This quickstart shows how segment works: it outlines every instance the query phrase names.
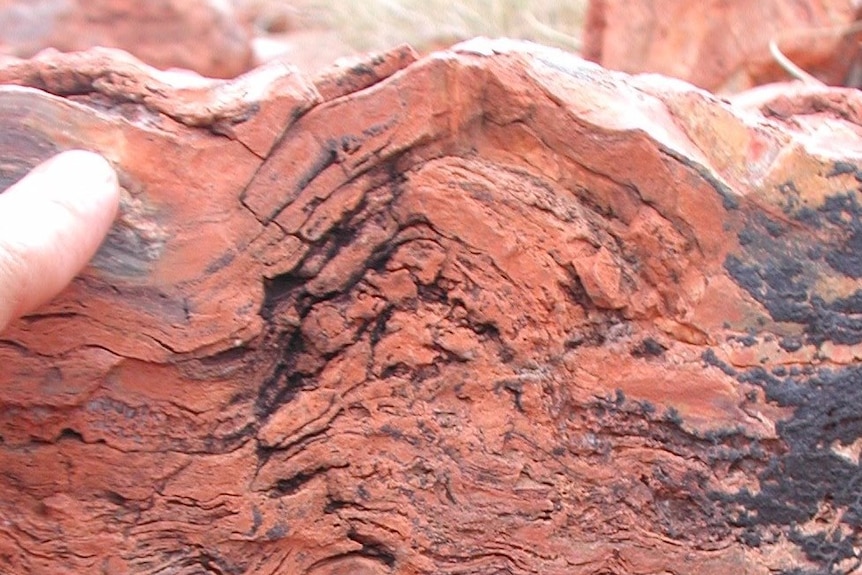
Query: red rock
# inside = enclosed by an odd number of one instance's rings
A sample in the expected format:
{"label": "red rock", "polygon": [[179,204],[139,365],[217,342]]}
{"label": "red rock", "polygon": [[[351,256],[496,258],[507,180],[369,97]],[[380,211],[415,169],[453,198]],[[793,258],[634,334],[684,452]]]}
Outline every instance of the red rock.
{"label": "red rock", "polygon": [[218,0],[149,0],[145,2],[117,0],[0,0],[0,53],[27,58],[46,48],[53,48],[66,52],[82,50],[96,46],[120,48],[159,68],[187,68],[209,77],[230,78],[249,70],[252,64],[251,38],[248,30],[239,23],[230,3]]}
{"label": "red rock", "polygon": [[343,34],[332,28],[327,8],[312,3],[286,2],[279,0],[231,0],[237,15],[249,28],[255,31],[252,46],[255,63],[259,65],[277,59],[295,66],[306,75],[316,75],[341,58],[349,58],[357,55],[357,51],[343,38]]}
{"label": "red rock", "polygon": [[631,73],[655,72],[680,78],[712,91],[737,92],[753,86],[789,78],[787,72],[780,67],[770,52],[769,43],[774,39],[781,52],[802,69],[830,85],[844,85],[859,54],[858,34],[841,34],[861,15],[857,3],[849,0],[808,0],[787,3],[780,0],[712,2],[688,2],[684,0],[642,0],[634,2],[619,0],[594,0],[589,4],[584,33],[584,56],[606,67]]}
{"label": "red rock", "polygon": [[8,573],[550,573],[783,573],[852,570],[859,513],[857,498],[862,327],[859,323],[862,151],[858,91],[820,88],[814,93],[752,96],[734,106],[679,81],[614,73],[555,50],[520,43],[477,41],[412,62],[401,50],[310,80],[276,63],[226,83],[160,73],[114,51],[56,54],[0,66],[0,87],[0,189],[61,148],[84,147],[104,153],[120,171],[125,197],[120,220],[93,264],[56,301],[13,325],[0,339],[0,566]]}
{"label": "red rock", "polygon": [[277,59],[295,66],[304,73],[310,75],[316,75],[339,59],[355,56],[357,51],[345,43],[336,32],[325,30],[296,31],[286,34],[262,34],[255,37],[252,43],[255,62],[261,64]]}

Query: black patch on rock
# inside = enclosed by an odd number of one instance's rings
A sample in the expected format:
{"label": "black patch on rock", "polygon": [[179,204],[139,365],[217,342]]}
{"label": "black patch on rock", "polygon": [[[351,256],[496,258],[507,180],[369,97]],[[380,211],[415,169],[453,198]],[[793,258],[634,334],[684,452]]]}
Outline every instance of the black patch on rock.
{"label": "black patch on rock", "polygon": [[667,348],[655,339],[647,337],[634,347],[631,352],[631,356],[638,358],[655,357],[659,357],[663,355]]}
{"label": "black patch on rock", "polygon": [[[828,197],[817,211],[821,225],[816,238],[811,229],[782,225],[762,216],[752,216],[738,235],[741,248],[740,253],[728,255],[724,267],[736,282],[767,309],[773,320],[801,324],[807,343],[819,344],[829,340],[846,346],[862,342],[862,290],[847,297],[826,301],[815,289],[824,276],[846,276],[853,279],[862,278],[862,209],[853,191]],[[782,346],[799,347],[805,342],[788,340]]]}
{"label": "black patch on rock", "polygon": [[[734,494],[714,494],[723,509],[732,525],[743,528],[739,540],[746,545],[758,546],[769,533],[781,532],[801,549],[817,569],[788,571],[784,574],[829,575],[850,572],[861,563],[853,548],[858,548],[862,522],[862,468],[856,463],[835,453],[833,446],[851,444],[862,436],[862,365],[836,370],[813,370],[809,373],[780,377],[758,368],[740,374],[738,381],[763,387],[767,400],[783,407],[795,407],[794,415],[776,426],[787,451],[772,454],[768,464],[758,476],[760,485],[757,494],[744,489]],[[800,530],[799,526],[811,521],[825,510],[845,529]]]}

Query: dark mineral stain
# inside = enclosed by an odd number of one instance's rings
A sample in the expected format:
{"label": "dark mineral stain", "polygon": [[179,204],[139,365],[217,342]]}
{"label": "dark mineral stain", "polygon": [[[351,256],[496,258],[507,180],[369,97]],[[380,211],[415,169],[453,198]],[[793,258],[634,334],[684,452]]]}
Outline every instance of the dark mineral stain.
{"label": "dark mineral stain", "polygon": [[0,108],[0,166],[0,194],[22,178],[37,165],[60,151],[51,138],[33,129],[25,127],[26,123],[21,121],[21,114],[26,115],[26,110],[17,109],[14,100],[11,104],[6,102]]}
{"label": "dark mineral stain", "polygon": [[841,273],[855,279],[862,277],[862,217],[862,211],[855,194],[849,193],[828,198],[821,210],[827,220],[836,227],[843,228],[847,233],[842,242],[831,251],[827,253],[825,259],[828,264]]}
{"label": "dark mineral stain", "polygon": [[[772,454],[768,464],[758,476],[760,488],[755,494],[745,489],[731,495],[719,494],[715,496],[732,524],[743,529],[739,541],[755,547],[769,534],[779,532],[799,547],[817,569],[785,571],[786,575],[828,575],[851,572],[850,564],[840,563],[848,559],[859,559],[856,553],[862,528],[862,470],[857,463],[834,452],[833,446],[851,444],[862,436],[862,365],[836,370],[812,370],[807,374],[797,371],[796,375],[780,376],[758,368],[739,374],[738,381],[762,387],[767,400],[783,407],[795,408],[793,416],[777,425],[777,431],[787,451]],[[798,526],[808,522],[828,509],[844,529],[800,530]]]}
{"label": "dark mineral stain", "polygon": [[[821,223],[822,238],[814,238],[806,228],[791,229],[760,216],[753,216],[739,233],[740,253],[728,255],[724,266],[733,279],[768,310],[773,320],[800,324],[804,328],[806,342],[817,344],[830,341],[848,346],[862,342],[862,291],[829,302],[817,293],[817,285],[824,275],[842,275],[854,279],[862,278],[862,209],[854,191],[829,197],[817,211],[817,218]],[[793,340],[782,345],[801,346],[803,342]]]}
{"label": "dark mineral stain", "polygon": [[835,161],[833,168],[826,176],[830,178],[842,175],[853,174],[859,181],[860,177],[860,171],[854,164],[844,161]]}
{"label": "dark mineral stain", "polygon": [[667,348],[655,339],[647,337],[632,349],[631,354],[634,357],[640,358],[651,357],[659,357],[663,355]]}
{"label": "dark mineral stain", "polygon": [[[785,570],[783,575],[830,575],[854,572],[862,563],[859,552],[862,529],[862,470],[855,459],[836,453],[835,447],[851,445],[862,437],[862,364],[832,370],[811,366],[737,371],[720,361],[710,349],[702,355],[704,360],[745,385],[762,388],[767,402],[792,410],[792,415],[775,426],[781,443],[769,447],[766,459],[757,472],[759,489],[712,495],[725,519],[736,528],[739,542],[752,548],[784,540],[795,544],[814,567]],[[725,259],[725,268],[733,280],[766,308],[774,321],[795,323],[801,327],[802,335],[787,335],[777,340],[781,348],[792,353],[807,344],[818,345],[828,341],[846,345],[862,343],[862,289],[841,297],[826,297],[817,290],[824,278],[862,279],[862,210],[856,189],[828,197],[820,207],[802,206],[790,181],[782,191],[788,198],[785,207],[786,222],[774,222],[761,215],[745,215],[745,225],[738,235],[740,250]],[[827,177],[851,174],[862,182],[862,173],[855,165],[838,161]],[[837,528],[824,524],[822,528],[811,527],[813,520],[825,513]]]}

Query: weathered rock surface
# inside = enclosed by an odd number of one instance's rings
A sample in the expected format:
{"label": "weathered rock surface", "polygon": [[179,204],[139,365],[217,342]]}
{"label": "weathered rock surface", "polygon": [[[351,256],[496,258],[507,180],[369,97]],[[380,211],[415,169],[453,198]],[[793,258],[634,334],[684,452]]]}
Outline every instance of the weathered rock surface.
{"label": "weathered rock surface", "polygon": [[609,68],[633,73],[656,72],[680,78],[712,91],[736,92],[764,83],[787,79],[787,72],[782,69],[770,52],[769,43],[774,39],[781,52],[804,70],[830,85],[846,85],[853,63],[860,57],[858,34],[841,34],[859,16],[859,3],[852,0],[805,0],[790,2],[780,0],[705,2],[692,2],[684,0],[591,0],[587,15],[584,38],[584,56]]}
{"label": "weathered rock surface", "polygon": [[0,0],[0,54],[27,58],[46,48],[54,48],[65,52],[85,49],[96,46],[120,48],[159,68],[187,68],[209,77],[231,78],[248,70],[253,65],[250,32],[240,24],[234,13],[232,4],[221,0],[150,0],[143,2],[132,0]]}
{"label": "weathered rock surface", "polygon": [[680,82],[612,73],[575,57],[530,45],[478,41],[416,61],[404,50],[308,80],[275,63],[230,82],[200,82],[158,73],[118,53],[54,54],[0,68],[0,81],[29,87],[0,87],[0,190],[60,148],[83,147],[100,151],[117,166],[126,193],[122,218],[92,265],[59,299],[0,335],[0,566],[7,573],[275,574],[498,573],[590,574],[601,573],[849,573],[859,568],[862,411],[862,243],[860,97],[858,91],[823,90],[783,99],[766,93],[734,107]]}

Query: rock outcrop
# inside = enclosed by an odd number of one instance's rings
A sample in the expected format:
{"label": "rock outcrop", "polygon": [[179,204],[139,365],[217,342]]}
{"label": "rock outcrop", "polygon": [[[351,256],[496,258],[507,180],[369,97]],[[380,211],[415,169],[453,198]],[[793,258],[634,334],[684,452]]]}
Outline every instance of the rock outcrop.
{"label": "rock outcrop", "polygon": [[59,149],[82,147],[102,152],[117,166],[125,192],[121,217],[93,264],[59,299],[0,335],[0,564],[6,573],[276,574],[587,573],[848,573],[859,567],[862,412],[862,260],[860,97],[857,91],[815,88],[791,97],[766,94],[731,105],[679,81],[614,73],[564,53],[527,44],[476,41],[418,60],[407,48],[332,70],[311,81],[275,63],[227,83],[159,73],[119,53],[50,54],[0,68],[0,104],[0,190]]}
{"label": "rock outcrop", "polygon": [[781,0],[706,2],[688,2],[684,0],[591,0],[585,26],[584,56],[609,68],[631,73],[654,72],[674,76],[715,92],[734,93],[760,84],[789,79],[770,50],[770,41],[774,41],[781,52],[802,69],[830,85],[860,85],[860,68],[859,30],[852,34],[851,24],[861,16],[858,3],[851,0],[808,0],[785,2]]}
{"label": "rock outcrop", "polygon": [[0,54],[28,58],[47,48],[68,52],[99,46],[124,49],[151,65],[161,68],[186,68],[210,77],[231,78],[249,70],[253,60],[250,30],[240,24],[234,13],[233,5],[223,0],[150,0],[143,2],[132,0],[0,0]]}

